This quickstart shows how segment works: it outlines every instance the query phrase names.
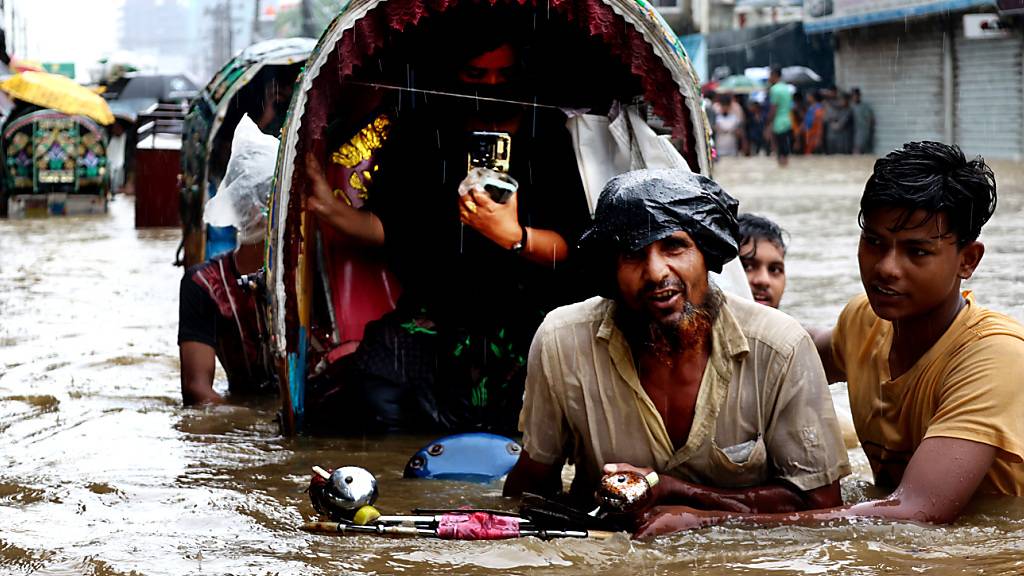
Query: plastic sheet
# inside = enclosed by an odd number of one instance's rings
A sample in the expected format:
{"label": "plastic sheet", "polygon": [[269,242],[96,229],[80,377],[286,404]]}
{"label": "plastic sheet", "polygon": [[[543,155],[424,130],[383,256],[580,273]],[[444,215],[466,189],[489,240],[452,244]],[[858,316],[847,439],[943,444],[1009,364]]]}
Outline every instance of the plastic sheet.
{"label": "plastic sheet", "polygon": [[717,183],[703,176],[680,170],[639,170],[620,175],[609,181],[598,200],[594,222],[581,238],[580,248],[593,254],[600,254],[606,251],[635,251],[679,231],[685,231],[692,237],[703,254],[709,271],[720,273],[724,264],[738,256],[738,224],[736,218],[739,203],[724,191]]}
{"label": "plastic sheet", "polygon": [[232,150],[225,175],[217,192],[206,204],[204,212],[204,222],[214,226],[233,226],[238,229],[238,240],[240,244],[248,244],[262,241],[266,232],[265,221],[274,173],[279,142],[277,138],[264,134],[248,115],[244,115],[237,125],[232,142]]}

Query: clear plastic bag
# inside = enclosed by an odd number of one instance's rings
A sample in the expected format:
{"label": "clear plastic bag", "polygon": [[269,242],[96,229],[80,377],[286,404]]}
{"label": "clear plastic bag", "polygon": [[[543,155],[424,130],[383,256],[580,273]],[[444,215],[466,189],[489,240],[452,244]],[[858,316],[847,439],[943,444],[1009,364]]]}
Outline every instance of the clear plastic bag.
{"label": "clear plastic bag", "polygon": [[214,197],[207,201],[204,211],[204,221],[213,226],[234,226],[238,231],[239,244],[262,242],[266,232],[265,222],[275,169],[279,140],[262,132],[248,115],[244,115],[236,127],[232,141],[232,150],[225,175]]}
{"label": "clear plastic bag", "polygon": [[494,202],[505,203],[518,190],[518,182],[506,173],[487,168],[472,168],[460,184],[458,191],[461,197],[473,190],[479,193],[488,193]]}

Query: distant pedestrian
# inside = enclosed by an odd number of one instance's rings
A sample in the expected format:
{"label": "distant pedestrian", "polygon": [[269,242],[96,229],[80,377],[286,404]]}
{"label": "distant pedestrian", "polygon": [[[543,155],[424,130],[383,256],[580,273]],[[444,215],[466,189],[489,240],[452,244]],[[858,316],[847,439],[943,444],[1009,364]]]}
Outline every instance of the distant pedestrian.
{"label": "distant pedestrian", "polygon": [[804,130],[803,121],[806,110],[806,105],[802,92],[796,91],[792,96],[791,122],[792,126],[792,144],[791,153],[795,155],[803,154],[805,134]]}
{"label": "distant pedestrian", "polygon": [[733,106],[733,99],[731,95],[721,95],[715,106],[714,137],[718,157],[738,156],[742,142],[743,120],[738,112]]}
{"label": "distant pedestrian", "polygon": [[781,69],[777,67],[772,67],[769,77],[770,128],[774,147],[779,167],[785,167],[788,163],[788,158],[791,153],[793,126],[791,112],[793,105],[793,87],[781,80]]}
{"label": "distant pedestrian", "polygon": [[826,140],[826,146],[829,154],[851,154],[853,146],[853,114],[849,104],[849,96],[845,93],[840,93],[837,98],[835,104],[826,116],[827,127]]}
{"label": "distant pedestrian", "polygon": [[804,116],[804,135],[805,139],[804,148],[804,154],[813,154],[823,152],[826,110],[821,92],[816,91],[809,95],[809,100],[810,104]]}
{"label": "distant pedestrian", "polygon": [[873,148],[874,116],[872,107],[868,104],[863,102],[860,90],[859,88],[852,88],[852,95],[853,135],[854,133],[853,146],[853,154],[864,154],[871,153]]}
{"label": "distant pedestrian", "polygon": [[765,130],[765,110],[759,102],[750,99],[748,106],[746,117],[746,148],[745,152],[747,156],[757,156],[763,151],[768,152],[768,144],[765,140],[764,136]]}

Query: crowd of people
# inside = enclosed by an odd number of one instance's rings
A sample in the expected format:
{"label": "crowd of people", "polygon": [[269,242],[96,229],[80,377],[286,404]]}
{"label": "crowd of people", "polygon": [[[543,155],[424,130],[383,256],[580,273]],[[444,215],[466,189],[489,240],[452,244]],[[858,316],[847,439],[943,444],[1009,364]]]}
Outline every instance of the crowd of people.
{"label": "crowd of people", "polygon": [[[306,176],[314,183],[308,207],[312,215],[359,245],[381,248],[404,289],[396,309],[371,323],[339,380],[348,414],[360,412],[362,431],[461,431],[510,425],[523,433],[523,449],[503,488],[507,497],[530,493],[553,497],[561,493],[563,464],[576,464],[568,500],[590,509],[600,475],[626,470],[661,474],[652,507],[633,517],[636,535],[649,536],[739,519],[756,524],[815,523],[856,516],[942,523],[955,520],[976,494],[1024,495],[1024,402],[1016,391],[1024,363],[1024,327],[1008,317],[985,309],[960,284],[974,274],[985,252],[977,237],[996,207],[996,177],[981,158],[970,160],[954,145],[914,141],[878,160],[860,198],[858,258],[864,293],[851,300],[830,330],[810,330],[779,309],[785,287],[786,233],[767,218],[739,212],[739,202],[712,180],[685,170],[636,170],[609,180],[589,218],[573,160],[556,154],[568,138],[561,124],[534,119],[536,139],[525,138],[523,111],[428,110],[391,134],[367,204],[359,209],[333,195],[318,158],[306,158]],[[853,110],[843,96],[816,93],[804,110],[775,70],[765,105],[723,98],[714,125],[731,127],[718,138],[720,153],[771,149],[774,154],[867,151]],[[192,270],[182,281],[183,398],[188,404],[223,401],[211,388],[211,356],[232,333],[235,297],[217,298],[207,275]],[[457,170],[425,177],[438,158],[465,161],[466,130],[500,131],[523,137],[510,171],[522,185],[504,202],[495,201],[483,184]],[[893,491],[887,498],[844,504],[839,482],[851,470],[827,383],[848,380],[852,417],[879,487]],[[454,82],[501,96],[516,83],[518,47],[500,38],[490,38],[464,57]],[[746,273],[754,300],[722,290],[710,276],[738,257]],[[203,299],[205,314],[223,316],[200,333],[184,318]],[[204,266],[223,271],[246,264],[242,249]],[[184,368],[197,347],[203,352],[202,370]]]}
{"label": "crowd of people", "polygon": [[846,92],[835,87],[799,89],[783,81],[779,69],[772,69],[767,90],[746,94],[722,91],[717,93],[712,85],[704,89],[705,110],[712,125],[717,157],[775,155],[783,165],[789,155],[842,154],[867,154],[873,151],[875,119],[872,107],[863,101],[860,89],[855,87]]}

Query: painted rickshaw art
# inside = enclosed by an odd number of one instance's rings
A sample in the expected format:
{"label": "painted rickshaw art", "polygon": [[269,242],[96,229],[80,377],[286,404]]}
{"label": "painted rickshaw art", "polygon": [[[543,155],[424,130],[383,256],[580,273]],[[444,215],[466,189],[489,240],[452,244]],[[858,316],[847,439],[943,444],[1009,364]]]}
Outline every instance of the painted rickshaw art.
{"label": "painted rickshaw art", "polygon": [[182,148],[182,174],[180,208],[183,231],[184,265],[190,267],[234,247],[234,237],[230,229],[210,229],[203,224],[203,205],[214,193],[229,155],[224,147],[230,147],[232,133],[242,114],[238,100],[243,91],[257,79],[271,71],[288,77],[287,83],[292,83],[316,42],[305,37],[271,40],[255,44],[243,50],[220,70],[192,103],[185,119]]}
{"label": "painted rickshaw art", "polygon": [[[281,388],[283,430],[288,433],[302,432],[306,410],[307,380],[322,373],[357,348],[366,323],[392,310],[401,291],[380,254],[339,245],[330,239],[331,231],[307,212],[307,199],[311,192],[303,161],[308,153],[323,160],[335,196],[356,207],[374,196],[372,184],[379,168],[374,160],[377,147],[388,147],[388,130],[402,122],[403,106],[445,97],[419,81],[419,70],[408,62],[431,46],[431,42],[401,42],[460,9],[506,9],[525,17],[507,26],[521,25],[522,36],[538,37],[532,62],[547,75],[523,99],[537,109],[608,110],[610,100],[640,107],[649,122],[669,132],[679,154],[691,171],[710,176],[710,131],[701,106],[698,81],[679,40],[652,5],[644,0],[498,0],[489,3],[411,0],[356,0],[346,5],[325,32],[310,57],[293,101],[279,153],[266,256],[271,342]],[[587,191],[591,210],[598,194]],[[419,63],[431,57],[419,55]]]}

